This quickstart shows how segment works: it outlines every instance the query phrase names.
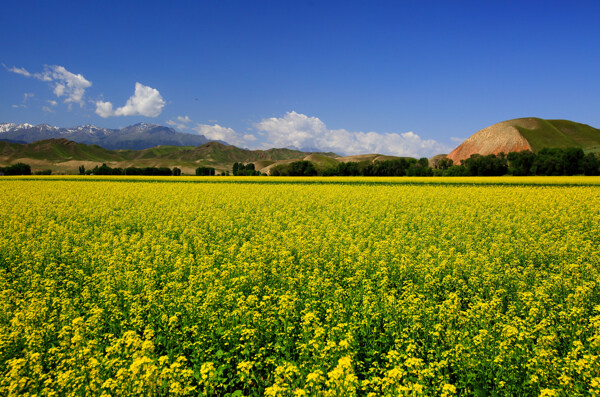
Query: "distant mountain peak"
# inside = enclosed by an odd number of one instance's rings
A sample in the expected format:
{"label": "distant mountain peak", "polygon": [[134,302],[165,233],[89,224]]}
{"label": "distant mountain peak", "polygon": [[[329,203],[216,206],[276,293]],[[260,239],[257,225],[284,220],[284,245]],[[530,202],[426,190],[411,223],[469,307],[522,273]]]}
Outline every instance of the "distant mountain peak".
{"label": "distant mountain peak", "polygon": [[120,129],[110,129],[98,127],[91,124],[86,124],[70,128],[63,128],[42,124],[36,126],[26,123],[22,124],[8,123],[0,124],[1,139],[8,141],[31,143],[37,141],[50,139],[65,138],[79,143],[92,144],[98,145],[107,149],[126,149],[141,150],[161,145],[170,146],[199,146],[209,141],[204,135],[181,133],[169,127],[156,124],[140,122]]}

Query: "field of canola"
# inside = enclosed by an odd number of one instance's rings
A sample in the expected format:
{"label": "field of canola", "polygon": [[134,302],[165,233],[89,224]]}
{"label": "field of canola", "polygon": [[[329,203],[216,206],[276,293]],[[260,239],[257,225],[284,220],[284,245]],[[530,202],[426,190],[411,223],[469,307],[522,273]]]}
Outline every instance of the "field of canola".
{"label": "field of canola", "polygon": [[[565,178],[536,178],[527,180],[540,185],[434,184],[372,184],[372,180],[329,178],[318,184],[301,184],[285,179],[219,179],[187,178],[188,184],[162,177],[160,183],[91,177],[46,179],[0,178],[0,395],[164,395],[297,396],[538,395],[553,396],[600,395],[600,190],[598,178],[580,178],[579,186],[563,186]],[[516,178],[494,178],[495,182],[513,183]],[[260,181],[286,181],[270,185]]]}

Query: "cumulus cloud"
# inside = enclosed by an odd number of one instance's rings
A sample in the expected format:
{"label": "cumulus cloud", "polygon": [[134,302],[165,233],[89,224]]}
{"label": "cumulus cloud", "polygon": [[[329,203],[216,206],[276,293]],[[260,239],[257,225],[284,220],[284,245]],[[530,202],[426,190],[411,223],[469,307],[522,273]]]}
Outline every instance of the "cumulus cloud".
{"label": "cumulus cloud", "polygon": [[32,74],[24,68],[16,67],[9,68],[5,67],[8,71],[28,77],[32,77],[44,82],[52,83],[54,94],[58,97],[66,96],[64,103],[77,103],[82,107],[84,103],[83,99],[86,89],[90,87],[92,83],[86,79],[83,75],[70,72],[65,67],[57,65],[45,66],[43,72]]}
{"label": "cumulus cloud", "polygon": [[134,95],[129,98],[125,105],[114,110],[111,102],[99,101],[96,102],[96,114],[104,118],[115,116],[133,116],[140,115],[150,117],[157,117],[161,112],[166,102],[163,99],[158,90],[140,83],[136,81]]}
{"label": "cumulus cloud", "polygon": [[82,74],[75,74],[67,70],[62,66],[55,65],[53,66],[46,66],[44,72],[36,74],[33,76],[43,81],[54,83],[54,94],[58,97],[66,96],[64,103],[77,103],[82,107],[84,103],[83,99],[86,89],[90,87],[93,84],[85,78]]}
{"label": "cumulus cloud", "polygon": [[198,123],[192,128],[199,134],[204,135],[207,139],[223,141],[229,144],[242,147],[246,147],[249,142],[256,140],[255,136],[251,134],[246,134],[242,135],[238,133],[232,128],[221,126],[217,124],[211,125]]}
{"label": "cumulus cloud", "polygon": [[256,129],[266,136],[265,146],[286,147],[325,151],[332,151],[336,153],[348,155],[371,153],[376,153],[400,156],[408,156],[413,157],[430,156],[441,153],[447,153],[449,148],[443,144],[431,139],[423,139],[413,132],[395,133],[353,132],[343,129],[329,129],[318,117],[311,117],[291,111],[279,118],[272,118],[264,119],[255,125]]}
{"label": "cumulus cloud", "polygon": [[217,124],[212,125],[202,124],[197,124],[193,129],[199,134],[203,135],[210,140],[217,140],[224,141],[230,144],[238,146],[243,144],[243,140],[237,132],[231,128],[221,126]]}
{"label": "cumulus cloud", "polygon": [[111,117],[109,116],[114,116],[113,105],[109,102],[97,101],[96,104],[96,109],[95,113],[104,118]]}

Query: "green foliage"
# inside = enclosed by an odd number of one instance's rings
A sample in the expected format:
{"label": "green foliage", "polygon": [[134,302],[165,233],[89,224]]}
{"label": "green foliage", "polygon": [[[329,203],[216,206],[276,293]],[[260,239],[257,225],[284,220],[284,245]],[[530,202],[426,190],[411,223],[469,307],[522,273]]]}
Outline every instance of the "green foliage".
{"label": "green foliage", "polygon": [[582,162],[582,166],[584,175],[591,176],[600,175],[600,160],[597,155],[593,153],[589,153],[585,155],[585,156]]}
{"label": "green foliage", "polygon": [[482,156],[477,154],[473,155],[468,159],[463,162],[464,167],[466,168],[469,175],[474,176],[498,176],[505,175],[508,170],[508,164],[505,155],[502,153],[497,156],[492,154],[490,155]]}
{"label": "green foliage", "polygon": [[461,165],[454,165],[443,171],[443,176],[455,177],[464,176],[470,176],[470,175],[466,166]]}
{"label": "green foliage", "polygon": [[536,156],[533,152],[529,151],[522,151],[518,152],[512,152],[507,155],[507,158],[509,162],[509,174],[516,176],[523,176],[532,175],[531,170],[533,166]]}
{"label": "green foliage", "polygon": [[446,170],[454,165],[453,160],[446,157],[444,157],[438,161],[435,167],[437,169]]}
{"label": "green foliage", "polygon": [[536,175],[541,176],[584,175],[600,175],[600,161],[592,152],[585,155],[582,148],[570,148],[545,148],[536,153],[530,151],[514,152],[508,154],[492,155],[483,156],[475,154],[458,166],[453,166],[444,171],[443,176],[498,176],[507,174],[518,176]]}
{"label": "green foliage", "polygon": [[538,178],[544,186],[498,186],[521,178],[490,178],[492,185],[477,181],[471,186],[441,182],[437,184],[369,183],[372,179],[337,178],[345,183],[314,183],[241,181],[181,183],[182,178],[154,178],[127,184],[104,178],[69,177],[60,181],[0,179],[0,396],[156,396],[171,395],[230,396],[592,396],[600,394],[600,227],[598,186],[550,186],[551,178]]}
{"label": "green foliage", "polygon": [[399,158],[397,159],[371,162],[367,161],[357,162],[343,162],[334,167],[329,168],[320,173],[324,176],[385,176],[389,177],[398,176],[429,176],[434,174],[429,166],[427,158],[422,158],[418,160],[413,158]]}
{"label": "green foliage", "polygon": [[538,152],[532,166],[531,172],[535,175],[545,175],[549,176],[568,175],[580,174],[583,173],[583,159],[584,155],[582,150],[577,148],[569,148],[565,149],[553,148],[544,148]]}
{"label": "green foliage", "polygon": [[591,153],[584,155],[582,148],[545,148],[536,153],[530,151],[514,152],[507,154],[501,153],[497,155],[492,154],[483,156],[476,153],[459,165],[454,165],[451,159],[443,159],[438,162],[436,170],[431,168],[427,159],[402,158],[390,160],[371,162],[367,161],[357,162],[340,162],[337,166],[319,170],[309,161],[300,161],[276,166],[271,169],[271,176],[381,176],[385,177],[408,176],[497,176],[507,175],[522,176],[530,175],[549,176],[572,175],[600,175],[600,161],[597,156]]}
{"label": "green foliage", "polygon": [[309,161],[301,160],[302,161],[297,161],[287,164],[283,164],[276,166],[271,169],[271,176],[315,176],[319,173],[313,163]]}
{"label": "green foliage", "polygon": [[30,175],[32,174],[30,165],[23,163],[17,163],[6,167],[0,167],[0,175]]}
{"label": "green foliage", "polygon": [[115,168],[109,167],[104,163],[100,166],[96,166],[91,170],[87,170],[85,174],[102,175],[133,175],[156,176],[169,176],[173,175],[173,171],[169,168],[165,167],[147,167],[141,168],[133,167],[129,167],[125,169],[121,168]]}
{"label": "green foliage", "polygon": [[197,168],[196,169],[196,176],[214,176],[215,174],[215,168],[211,167],[199,167]]}
{"label": "green foliage", "polygon": [[249,163],[247,164],[235,162],[233,166],[233,175],[236,176],[256,176],[260,175],[260,172],[255,170],[255,166],[254,163]]}

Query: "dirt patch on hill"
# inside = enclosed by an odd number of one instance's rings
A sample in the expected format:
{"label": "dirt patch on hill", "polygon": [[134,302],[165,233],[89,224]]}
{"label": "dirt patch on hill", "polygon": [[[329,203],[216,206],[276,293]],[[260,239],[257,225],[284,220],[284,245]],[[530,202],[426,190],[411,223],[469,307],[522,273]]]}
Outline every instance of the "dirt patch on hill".
{"label": "dirt patch on hill", "polygon": [[[514,125],[517,120],[512,120],[495,124],[479,131],[470,137],[450,153],[447,157],[452,159],[456,165],[468,158],[473,154],[479,154],[484,155],[504,153],[527,150],[532,150],[531,146]],[[534,128],[538,125],[535,119],[520,119],[517,124],[528,128]]]}
{"label": "dirt patch on hill", "polygon": [[293,163],[291,162],[302,160],[300,159],[292,159],[290,160],[281,160],[267,166],[258,170],[263,173],[270,175],[270,172],[272,168],[278,165]]}
{"label": "dirt patch on hill", "polygon": [[361,155],[357,155],[341,157],[340,157],[336,159],[340,162],[356,162],[367,161],[372,162],[375,158],[382,156],[379,154],[363,154]]}

